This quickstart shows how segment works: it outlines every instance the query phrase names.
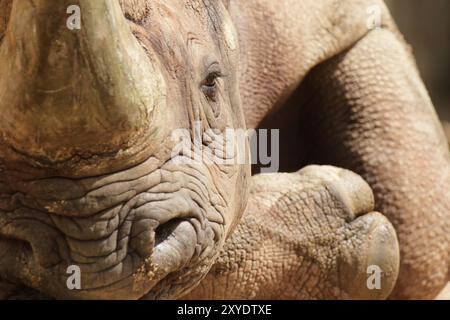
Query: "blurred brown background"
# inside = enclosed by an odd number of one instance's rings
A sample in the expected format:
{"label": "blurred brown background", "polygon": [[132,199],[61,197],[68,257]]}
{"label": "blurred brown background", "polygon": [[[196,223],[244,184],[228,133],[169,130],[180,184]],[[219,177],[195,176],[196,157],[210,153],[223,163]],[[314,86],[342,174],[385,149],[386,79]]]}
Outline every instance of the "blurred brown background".
{"label": "blurred brown background", "polygon": [[412,45],[423,80],[424,79],[433,101],[443,122],[448,137],[450,140],[450,0],[385,0],[390,8],[399,28],[403,33],[408,43]]}

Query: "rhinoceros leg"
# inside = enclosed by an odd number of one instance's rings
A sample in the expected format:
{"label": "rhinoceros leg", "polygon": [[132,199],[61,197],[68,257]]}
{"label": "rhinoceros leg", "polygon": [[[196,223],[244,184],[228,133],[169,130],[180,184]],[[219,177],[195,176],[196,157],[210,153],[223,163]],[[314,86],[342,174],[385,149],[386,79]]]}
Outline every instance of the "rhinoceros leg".
{"label": "rhinoceros leg", "polygon": [[377,210],[386,215],[395,227],[399,238],[401,257],[400,274],[392,298],[434,298],[448,281],[450,253],[450,164],[448,147],[441,127],[425,88],[421,81],[410,53],[399,37],[390,31],[381,29],[370,33],[350,49],[313,70],[300,89],[303,122],[301,122],[311,162],[340,166],[354,171],[364,177],[374,191]]}
{"label": "rhinoceros leg", "polygon": [[[250,201],[243,219],[227,243],[218,261],[208,275],[187,298],[208,299],[291,299],[386,298],[392,290],[398,273],[399,253],[396,235],[392,226],[384,216],[373,211],[374,200],[371,189],[363,179],[349,171],[332,167],[310,166],[296,173],[268,174],[253,176]],[[368,266],[377,266],[383,270],[379,289],[368,286]]]}

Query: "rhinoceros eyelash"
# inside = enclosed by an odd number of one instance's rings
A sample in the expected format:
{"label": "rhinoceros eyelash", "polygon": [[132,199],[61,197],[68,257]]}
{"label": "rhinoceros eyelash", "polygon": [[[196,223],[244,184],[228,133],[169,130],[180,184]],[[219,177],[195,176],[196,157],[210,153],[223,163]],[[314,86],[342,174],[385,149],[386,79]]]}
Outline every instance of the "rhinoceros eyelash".
{"label": "rhinoceros eyelash", "polygon": [[215,71],[208,74],[208,75],[203,82],[203,84],[214,81],[214,80],[228,77],[228,74],[226,74],[221,71]]}

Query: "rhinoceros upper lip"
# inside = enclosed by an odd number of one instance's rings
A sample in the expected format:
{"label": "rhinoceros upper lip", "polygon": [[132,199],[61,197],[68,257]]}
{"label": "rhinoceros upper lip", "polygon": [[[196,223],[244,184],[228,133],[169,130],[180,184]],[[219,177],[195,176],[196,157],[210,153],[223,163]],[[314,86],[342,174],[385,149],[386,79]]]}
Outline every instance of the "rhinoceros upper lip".
{"label": "rhinoceros upper lip", "polygon": [[[178,271],[190,263],[197,253],[198,241],[201,236],[197,233],[203,232],[194,226],[194,221],[197,218],[175,218],[160,225],[155,232],[155,241],[152,254],[147,259],[156,269],[155,278],[146,280],[153,284],[145,294],[151,291],[154,285],[161,281],[168,275]],[[1,243],[8,246],[15,243],[24,245],[27,249],[27,254],[31,259],[32,250],[27,241],[24,241],[3,239]]]}
{"label": "rhinoceros upper lip", "polygon": [[[200,240],[203,238],[202,233],[205,231],[200,227],[201,223],[195,218],[178,217],[170,220],[160,225],[155,231],[155,243],[151,254],[148,258],[143,260],[142,266],[138,268],[136,272],[133,276],[136,280],[133,285],[134,288],[146,288],[145,292],[140,299],[153,299],[154,290],[158,291],[158,285],[165,281],[169,276],[183,271],[185,267],[191,264],[200,253],[201,249]],[[150,274],[153,276],[148,279],[145,275]]]}
{"label": "rhinoceros upper lip", "polygon": [[[126,202],[129,206],[125,206],[129,212],[125,219],[127,223],[120,224],[124,232],[130,232],[128,246],[124,245],[128,251],[126,260],[133,262],[121,279],[115,279],[103,286],[96,287],[96,282],[89,282],[90,287],[85,287],[85,291],[89,297],[95,297],[95,292],[101,294],[102,288],[111,287],[122,281],[127,282],[130,278],[134,285],[134,276],[139,272],[135,269],[141,261],[145,268],[152,265],[160,269],[154,276],[149,276],[138,284],[133,294],[137,295],[152,291],[152,287],[172,274],[184,273],[188,265],[197,263],[202,260],[201,255],[213,240],[209,234],[211,225],[206,212],[208,208],[203,208],[192,199],[189,194],[175,194],[171,197],[159,198],[155,196],[148,198],[142,197],[143,201],[135,203],[131,199]],[[73,228],[61,229],[64,220],[73,221],[77,219],[105,219],[105,211],[101,211],[98,215],[83,216],[77,217],[72,215],[66,216],[49,212],[38,203],[39,208],[35,209],[27,208],[26,204],[30,206],[35,205],[34,201],[33,203],[24,203],[24,210],[33,210],[33,219],[28,221],[28,213],[25,219],[31,225],[36,226],[35,217],[48,214],[53,220],[43,219],[49,222],[48,226],[55,235],[60,234],[62,238],[62,246],[54,246],[41,242],[39,234],[34,238],[30,238],[30,234],[18,234],[19,239],[33,246],[28,255],[33,267],[40,272],[45,272],[44,278],[55,275],[55,280],[61,285],[60,280],[65,278],[56,277],[59,273],[66,271],[60,268],[65,266],[64,262],[56,265],[56,258],[60,257],[64,261],[69,261],[70,253],[64,245],[64,238],[80,242],[95,241],[90,234],[79,234],[75,232],[95,230],[102,230],[106,233],[101,237],[106,239],[111,234],[103,229],[88,226],[82,229]],[[57,248],[61,251],[51,251],[55,256],[55,261],[51,261],[51,270],[47,270],[46,265],[42,265],[38,262],[46,262],[50,256],[44,253],[48,252],[40,248]],[[124,285],[117,293],[117,297],[125,295],[127,290]],[[101,265],[100,272],[112,268],[116,265]],[[108,256],[100,255],[99,260],[106,261]],[[131,222],[131,231],[126,231],[126,225]],[[145,186],[148,190],[153,188],[153,183]],[[136,238],[137,246],[131,245]],[[159,180],[155,178],[152,182],[156,184]],[[147,249],[139,251],[141,245]],[[74,260],[73,264],[77,264],[78,260]],[[50,242],[54,237],[48,237]],[[135,233],[131,232],[135,226]],[[19,198],[23,201],[28,199]],[[110,209],[112,215],[114,210]]]}

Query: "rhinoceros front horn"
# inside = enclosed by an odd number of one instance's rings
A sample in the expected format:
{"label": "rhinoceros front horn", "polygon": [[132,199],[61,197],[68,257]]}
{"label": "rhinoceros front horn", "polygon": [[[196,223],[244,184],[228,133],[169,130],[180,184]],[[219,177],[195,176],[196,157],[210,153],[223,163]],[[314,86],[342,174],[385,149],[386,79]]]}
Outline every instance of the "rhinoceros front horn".
{"label": "rhinoceros front horn", "polygon": [[[72,0],[68,1],[38,0],[14,0],[8,25],[0,47],[0,143],[23,156],[43,160],[47,163],[60,163],[77,156],[85,157],[100,156],[130,149],[136,147],[151,134],[150,124],[153,110],[164,93],[162,77],[132,32],[117,0]],[[76,22],[79,7],[80,28],[69,22]]]}

